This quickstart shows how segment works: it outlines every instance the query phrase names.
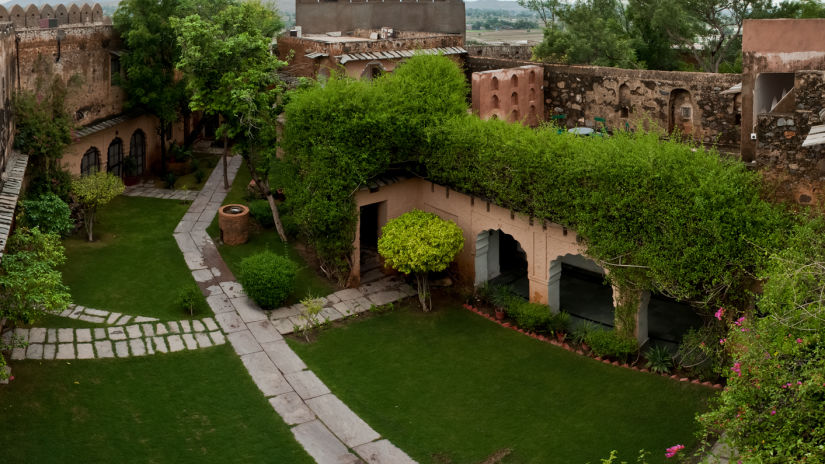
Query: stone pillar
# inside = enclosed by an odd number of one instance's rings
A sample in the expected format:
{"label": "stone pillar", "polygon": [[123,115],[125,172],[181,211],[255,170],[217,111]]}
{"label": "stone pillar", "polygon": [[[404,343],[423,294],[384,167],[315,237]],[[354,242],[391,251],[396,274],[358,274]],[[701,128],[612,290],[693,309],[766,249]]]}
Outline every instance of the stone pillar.
{"label": "stone pillar", "polygon": [[628,318],[627,323],[632,324],[632,335],[637,339],[639,346],[643,345],[649,340],[648,331],[648,306],[650,298],[650,292],[646,290],[622,289],[614,285],[613,289],[615,329],[619,332],[630,332],[630,330],[625,330],[624,326],[625,322],[620,316],[619,312],[626,308],[630,304],[634,305],[632,315]]}
{"label": "stone pillar", "polygon": [[[546,280],[542,279],[537,279],[533,277],[529,277],[529,301],[533,303],[545,304],[549,304],[548,295],[548,284]],[[559,311],[551,307],[554,313]]]}
{"label": "stone pillar", "polygon": [[548,294],[547,303],[553,312],[557,313],[561,310],[560,299],[560,283],[562,272],[562,264],[561,259],[556,259],[550,263],[548,271],[547,296]]}

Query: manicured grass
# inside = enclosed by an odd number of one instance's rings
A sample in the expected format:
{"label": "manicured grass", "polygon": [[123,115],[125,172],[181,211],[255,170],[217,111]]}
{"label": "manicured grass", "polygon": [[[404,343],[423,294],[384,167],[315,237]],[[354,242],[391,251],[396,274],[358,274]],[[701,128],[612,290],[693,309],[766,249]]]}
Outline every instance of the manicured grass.
{"label": "manicured grass", "polygon": [[712,392],[706,388],[612,366],[562,350],[494,324],[454,305],[428,313],[406,308],[323,332],[312,345],[290,340],[290,345],[331,390],[376,430],[421,463],[476,463],[506,447],[514,451],[503,463],[573,463],[598,462],[616,448],[623,460],[634,462],[640,448],[652,452],[649,462],[664,462],[664,449],[675,444],[694,445],[694,413],[703,409]]}
{"label": "manicured grass", "polygon": [[[274,229],[262,229],[258,227],[253,227],[250,233],[248,242],[242,245],[230,246],[220,244],[218,239],[220,235],[216,217],[207,231],[218,246],[218,250],[232,272],[237,276],[239,271],[240,262],[247,257],[266,250],[285,256],[299,264],[300,268],[296,276],[295,290],[286,304],[292,304],[307,296],[324,296],[337,290],[333,284],[318,274],[315,269],[307,264],[292,242],[285,244],[281,241]],[[246,186],[252,180],[245,162],[241,166],[229,192],[223,204],[241,204],[248,205]]]}
{"label": "manicured grass", "polygon": [[214,463],[249,462],[308,463],[312,462],[255,385],[228,344],[223,346],[196,351],[117,360],[57,361],[22,361],[13,363],[15,379],[8,385],[0,385],[0,446],[4,463],[60,463],[73,462],[96,463]]}
{"label": "manicured grass", "polygon": [[176,320],[187,318],[188,314],[178,308],[175,301],[180,289],[195,284],[172,234],[189,205],[180,201],[130,197],[118,197],[99,212],[95,228],[95,241],[90,243],[83,236],[75,236],[65,240],[67,262],[62,269],[64,282],[69,286],[75,303],[97,309]]}

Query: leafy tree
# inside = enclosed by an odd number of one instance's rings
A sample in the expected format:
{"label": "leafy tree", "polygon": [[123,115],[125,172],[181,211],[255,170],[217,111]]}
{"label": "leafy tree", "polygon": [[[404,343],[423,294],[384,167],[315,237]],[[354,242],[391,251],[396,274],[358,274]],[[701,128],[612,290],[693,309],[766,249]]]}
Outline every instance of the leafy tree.
{"label": "leafy tree", "polygon": [[415,275],[418,289],[419,301],[424,311],[429,311],[431,306],[428,273],[444,271],[464,246],[463,232],[454,222],[441,219],[436,214],[413,210],[387,222],[382,229],[382,234],[378,242],[378,251],[385,260],[388,265],[401,272]]}
{"label": "leafy tree", "polygon": [[80,206],[84,224],[87,234],[88,241],[93,241],[93,228],[97,210],[98,208],[107,204],[114,198],[122,193],[125,188],[121,179],[110,173],[98,172],[93,174],[74,179],[72,182],[72,191]]}
{"label": "leafy tree", "polygon": [[534,11],[539,17],[543,23],[545,28],[549,28],[553,29],[557,27],[556,21],[559,14],[563,7],[563,2],[560,0],[517,0],[517,3],[522,7]]}
{"label": "leafy tree", "polygon": [[169,19],[184,12],[183,0],[123,0],[119,4],[113,18],[114,25],[119,32],[128,52],[121,57],[122,63],[126,78],[119,81],[127,96],[127,107],[142,110],[159,118],[157,130],[161,141],[161,162],[163,171],[166,171],[167,149],[167,134],[171,124],[177,120],[181,111],[185,108],[186,96],[184,83],[175,77],[175,64],[181,54]]}
{"label": "leafy tree", "polygon": [[229,140],[236,139],[255,182],[268,199],[278,233],[282,241],[288,241],[268,181],[276,140],[276,105],[283,88],[276,71],[286,64],[272,55],[269,48],[273,36],[282,26],[276,13],[258,2],[248,1],[230,5],[211,18],[194,15],[172,20],[182,51],[178,65],[186,74],[187,87],[193,95],[190,106],[193,110],[202,110],[205,114],[220,116],[221,120],[217,135],[224,138],[224,181],[227,188],[226,163],[229,147]]}
{"label": "leafy tree", "polygon": [[639,62],[644,64],[644,68],[662,70],[676,70],[683,66],[678,49],[673,47],[674,42],[662,24],[670,24],[678,30],[680,36],[690,36],[695,26],[683,9],[674,6],[670,0],[629,0],[625,10],[630,26],[629,32],[632,38],[632,44]]}
{"label": "leafy tree", "polygon": [[22,211],[18,218],[18,222],[25,227],[30,228],[38,228],[46,233],[54,233],[60,236],[66,236],[74,229],[74,223],[71,217],[71,211],[69,206],[63,200],[53,193],[44,193],[34,199],[27,199],[21,202]]}
{"label": "leafy tree", "polygon": [[789,18],[803,19],[812,18],[825,18],[825,3],[817,0],[787,0],[775,5],[771,2],[767,5],[760,5],[762,8],[756,8],[749,18],[755,19],[766,19]]}
{"label": "leafy tree", "polygon": [[543,41],[534,48],[534,56],[538,59],[554,62],[576,64],[586,64],[632,68],[639,67],[633,46],[633,40],[628,30],[628,25],[623,6],[618,0],[585,0],[561,11],[560,17],[565,27],[561,29],[545,28]]}

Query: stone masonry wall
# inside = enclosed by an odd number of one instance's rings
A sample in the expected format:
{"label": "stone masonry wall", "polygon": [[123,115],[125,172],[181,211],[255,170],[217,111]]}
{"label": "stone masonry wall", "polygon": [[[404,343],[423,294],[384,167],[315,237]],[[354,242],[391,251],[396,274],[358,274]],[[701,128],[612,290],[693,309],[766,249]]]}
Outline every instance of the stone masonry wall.
{"label": "stone masonry wall", "polygon": [[4,169],[11,153],[13,143],[14,125],[12,119],[12,97],[16,87],[15,33],[12,23],[0,23],[0,173]]}
{"label": "stone masonry wall", "polygon": [[97,3],[92,6],[85,4],[81,5],[73,4],[66,6],[60,3],[54,7],[47,4],[38,7],[32,4],[25,8],[19,5],[10,6],[8,9],[0,4],[0,22],[12,22],[17,29],[30,28],[50,27],[49,19],[56,20],[56,25],[101,23],[105,20],[101,6]]}
{"label": "stone masonry wall", "polygon": [[[546,119],[555,114],[565,114],[564,124],[568,127],[595,125],[594,117],[604,118],[609,129],[635,128],[647,124],[646,118],[667,131],[677,127],[695,140],[705,143],[716,143],[727,150],[735,150],[739,143],[740,133],[738,122],[738,99],[733,95],[719,95],[723,91],[740,82],[740,75],[620,69],[603,67],[542,64],[544,71],[544,91]],[[508,59],[479,58],[470,54],[467,61],[467,73],[513,67],[534,63]]]}
{"label": "stone masonry wall", "polygon": [[354,1],[346,0],[336,1],[296,0],[296,24],[302,27],[304,33],[324,33],[334,31],[350,31],[356,29],[379,29],[383,27],[390,27],[398,30],[425,31],[444,33],[465,34],[465,4],[462,0],[412,1],[390,0],[376,2]]}
{"label": "stone masonry wall", "polygon": [[466,48],[469,56],[485,58],[489,58],[510,59],[527,61],[532,58],[532,46],[528,45],[467,45]]}

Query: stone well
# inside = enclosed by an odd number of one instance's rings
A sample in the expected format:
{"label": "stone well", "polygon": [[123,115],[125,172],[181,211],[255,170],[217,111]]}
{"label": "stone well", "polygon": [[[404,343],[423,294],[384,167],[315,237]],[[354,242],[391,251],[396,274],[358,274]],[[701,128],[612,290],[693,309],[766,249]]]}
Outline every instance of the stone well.
{"label": "stone well", "polygon": [[239,245],[247,242],[248,238],[249,222],[249,211],[248,207],[238,204],[223,205],[219,210],[219,224],[221,239],[226,245]]}

